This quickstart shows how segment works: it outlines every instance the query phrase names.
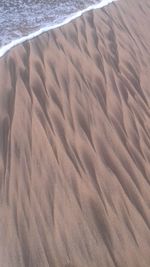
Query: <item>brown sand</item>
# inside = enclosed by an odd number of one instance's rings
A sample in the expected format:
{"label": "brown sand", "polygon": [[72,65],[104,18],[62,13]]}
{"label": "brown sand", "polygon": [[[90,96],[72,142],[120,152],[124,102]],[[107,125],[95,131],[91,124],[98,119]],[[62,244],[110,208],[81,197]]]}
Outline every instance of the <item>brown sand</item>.
{"label": "brown sand", "polygon": [[42,35],[13,49],[0,60],[0,203],[0,267],[143,267],[150,267],[150,261],[150,4],[149,0],[123,0],[112,4],[100,10],[89,12],[65,26]]}

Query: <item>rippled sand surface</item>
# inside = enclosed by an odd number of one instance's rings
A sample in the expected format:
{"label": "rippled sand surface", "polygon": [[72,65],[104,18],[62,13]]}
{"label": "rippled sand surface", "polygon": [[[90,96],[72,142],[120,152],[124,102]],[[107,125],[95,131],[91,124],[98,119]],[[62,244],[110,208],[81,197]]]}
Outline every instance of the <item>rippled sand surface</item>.
{"label": "rippled sand surface", "polygon": [[74,21],[64,26],[42,35],[13,49],[0,60],[0,213],[0,267],[150,267],[150,261],[150,30],[150,5],[149,0],[120,0],[100,10],[90,11]]}

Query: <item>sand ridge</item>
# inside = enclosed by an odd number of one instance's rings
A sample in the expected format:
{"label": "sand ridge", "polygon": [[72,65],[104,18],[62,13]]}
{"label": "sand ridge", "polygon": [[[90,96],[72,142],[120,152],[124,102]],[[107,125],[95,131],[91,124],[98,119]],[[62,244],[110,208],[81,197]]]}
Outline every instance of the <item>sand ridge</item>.
{"label": "sand ridge", "polygon": [[150,34],[149,30],[150,20],[150,5],[148,0],[127,0],[116,2],[100,10],[91,11],[74,21],[64,26],[46,33],[13,49],[0,60],[0,171],[1,175],[0,194],[0,267],[6,267],[106,267],[150,267],[150,131],[150,93],[149,89],[150,65]]}

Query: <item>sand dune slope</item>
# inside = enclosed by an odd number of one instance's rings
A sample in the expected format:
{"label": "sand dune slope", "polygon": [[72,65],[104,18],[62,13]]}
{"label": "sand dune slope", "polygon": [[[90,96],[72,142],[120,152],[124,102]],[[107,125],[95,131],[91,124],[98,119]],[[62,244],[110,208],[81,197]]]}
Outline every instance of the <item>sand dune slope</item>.
{"label": "sand dune slope", "polygon": [[150,5],[149,0],[127,0],[114,3],[103,9],[89,12],[69,24],[42,35],[13,49],[0,60],[0,213],[0,267],[142,267],[150,267],[150,261],[150,30]]}

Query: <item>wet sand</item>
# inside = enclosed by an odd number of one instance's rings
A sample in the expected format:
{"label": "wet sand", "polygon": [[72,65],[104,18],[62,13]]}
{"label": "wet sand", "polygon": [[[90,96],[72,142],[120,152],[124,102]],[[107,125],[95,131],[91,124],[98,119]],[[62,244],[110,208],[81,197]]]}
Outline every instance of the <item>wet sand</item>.
{"label": "wet sand", "polygon": [[109,5],[104,8],[89,12],[68,24],[37,37],[14,48],[0,59],[0,212],[0,267],[138,267],[150,267],[150,261],[150,5],[149,0],[120,0]]}

